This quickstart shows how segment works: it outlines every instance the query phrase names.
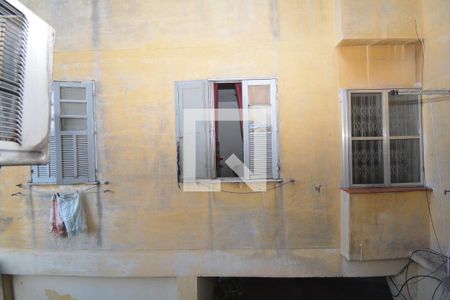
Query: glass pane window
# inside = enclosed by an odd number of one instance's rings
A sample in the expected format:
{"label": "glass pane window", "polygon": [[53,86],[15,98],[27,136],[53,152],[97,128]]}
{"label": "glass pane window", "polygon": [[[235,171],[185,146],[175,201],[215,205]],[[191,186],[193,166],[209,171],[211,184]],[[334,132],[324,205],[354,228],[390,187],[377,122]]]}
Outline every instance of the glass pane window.
{"label": "glass pane window", "polygon": [[381,184],[384,182],[383,161],[383,145],[382,140],[360,140],[352,142],[352,175],[354,184]]}
{"label": "glass pane window", "polygon": [[61,118],[61,130],[66,131],[72,131],[83,130],[87,130],[87,120],[84,118]]}
{"label": "glass pane window", "polygon": [[418,136],[420,131],[419,124],[419,103],[417,95],[395,95],[389,94],[389,128],[390,136]]}
{"label": "glass pane window", "polygon": [[85,103],[76,103],[66,102],[62,102],[60,105],[61,111],[61,115],[78,115],[82,116],[87,114],[87,104]]}
{"label": "glass pane window", "polygon": [[346,141],[344,149],[346,155],[345,162],[346,167],[345,171],[346,185],[356,185],[367,186],[374,185],[381,186],[422,184],[422,155],[421,138],[420,92],[402,91],[377,90],[376,91],[351,91],[346,93],[347,97],[344,103],[345,114],[344,123],[344,137]]}
{"label": "glass pane window", "polygon": [[270,85],[250,85],[248,88],[248,97],[249,105],[270,105]]}
{"label": "glass pane window", "polygon": [[86,100],[86,88],[78,87],[61,87],[60,90],[60,99],[73,100]]}
{"label": "glass pane window", "polygon": [[402,139],[400,140],[390,140],[390,173],[392,183],[401,183],[420,182],[420,139]]}
{"label": "glass pane window", "polygon": [[382,112],[382,93],[353,93],[351,97],[351,113],[352,135],[354,137],[377,137],[382,136],[383,131],[382,124],[383,119]]}

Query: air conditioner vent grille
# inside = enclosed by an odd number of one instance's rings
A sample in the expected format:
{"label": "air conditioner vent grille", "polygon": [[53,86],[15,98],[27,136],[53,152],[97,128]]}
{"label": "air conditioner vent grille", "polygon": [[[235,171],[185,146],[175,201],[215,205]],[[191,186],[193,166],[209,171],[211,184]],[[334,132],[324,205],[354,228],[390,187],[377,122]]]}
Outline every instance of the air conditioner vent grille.
{"label": "air conditioner vent grille", "polygon": [[27,46],[28,23],[26,17],[19,11],[4,0],[0,0],[0,141],[9,141],[14,142],[20,145],[22,141],[22,116],[24,91],[25,69]]}

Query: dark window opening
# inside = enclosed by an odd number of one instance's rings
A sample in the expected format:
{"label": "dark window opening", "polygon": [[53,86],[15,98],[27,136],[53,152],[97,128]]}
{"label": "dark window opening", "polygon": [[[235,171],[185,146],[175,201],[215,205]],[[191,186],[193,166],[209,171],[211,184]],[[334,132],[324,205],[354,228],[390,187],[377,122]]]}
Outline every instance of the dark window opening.
{"label": "dark window opening", "polygon": [[244,160],[242,114],[242,98],[241,83],[215,83],[214,88],[215,108],[221,110],[228,109],[232,110],[233,117],[242,121],[220,121],[220,110],[216,115],[216,120],[215,124],[216,128],[216,177],[239,177],[225,162],[230,156],[234,154],[243,162]]}

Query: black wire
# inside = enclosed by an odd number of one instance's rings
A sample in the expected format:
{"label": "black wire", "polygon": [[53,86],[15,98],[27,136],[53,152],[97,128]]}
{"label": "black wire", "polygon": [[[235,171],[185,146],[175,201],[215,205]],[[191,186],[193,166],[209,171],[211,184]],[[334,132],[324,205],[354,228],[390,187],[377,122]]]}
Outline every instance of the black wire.
{"label": "black wire", "polygon": [[[290,183],[294,183],[295,181],[296,180],[292,179],[291,180],[283,182],[274,186],[270,188],[268,188],[264,191],[254,191],[244,192],[240,192],[225,190],[213,190],[213,192],[221,192],[235,194],[247,194],[262,193],[279,188],[285,185]],[[199,184],[206,186],[210,188],[212,186],[199,182]]]}
{"label": "black wire", "polygon": [[402,274],[412,261],[411,259],[413,255],[417,253],[418,252],[425,252],[440,256],[448,260],[449,259],[447,256],[440,253],[434,250],[430,249],[420,248],[422,249],[416,249],[411,252],[408,257],[409,260],[407,264],[398,272],[394,275],[391,275],[395,277],[401,274]]}
{"label": "black wire", "polygon": [[445,295],[446,298],[448,292],[447,288],[444,287],[442,290],[441,295],[439,299],[442,300],[442,299]]}
{"label": "black wire", "polygon": [[[408,258],[408,262],[397,274],[388,277],[391,281],[395,288],[396,288],[398,292],[399,290],[392,278],[401,275],[404,271],[405,273],[405,280],[403,284],[403,287],[406,283],[406,289],[411,300],[413,298],[412,297],[409,290],[409,280],[407,276],[410,264],[413,262],[412,257],[418,252],[425,252],[433,254],[439,256],[443,259],[443,263],[439,265],[436,269],[426,275],[427,276],[431,275],[438,271],[447,261],[448,257],[434,250],[430,249],[416,249],[409,254]],[[400,294],[402,297],[407,299],[400,291]],[[417,282],[424,279],[425,278],[420,278]]]}
{"label": "black wire", "polygon": [[439,288],[443,283],[443,281],[441,281],[436,287],[432,295],[432,296],[431,300],[434,300],[434,298],[436,294],[436,293]]}
{"label": "black wire", "polygon": [[[431,208],[429,198],[427,190],[425,193],[426,195],[426,199],[429,216],[433,231],[435,237],[439,250],[440,254],[443,255],[442,249],[439,241],[435,226],[434,221],[432,217]],[[425,181],[425,185],[426,184],[426,180],[425,179],[424,183]]]}
{"label": "black wire", "polygon": [[429,275],[416,275],[411,277],[404,283],[403,283],[399,290],[399,292],[395,295],[392,296],[394,297],[398,297],[401,293],[401,292],[408,282],[416,278],[428,278],[436,280],[440,282],[442,282],[442,280],[437,277]]}
{"label": "black wire", "polygon": [[392,276],[387,277],[389,278],[392,284],[395,288],[401,297],[402,296],[404,299],[409,300],[401,293],[396,284],[392,278]]}
{"label": "black wire", "polygon": [[[27,193],[17,192],[10,195],[13,196],[27,196],[31,195],[35,193],[39,195],[47,197],[51,197],[54,193],[50,192],[45,192],[36,190],[28,189],[21,184],[19,184],[15,186],[25,190],[29,190],[29,191],[28,195]],[[89,191],[95,188],[98,188],[100,184],[97,184],[93,186],[82,190],[78,190],[79,193],[93,193]],[[102,191],[103,193],[112,192],[112,191],[108,189]],[[96,190],[95,193],[97,192]]]}
{"label": "black wire", "polygon": [[[412,297],[410,292],[409,285],[410,284],[406,283],[406,287],[407,293],[410,299],[413,299],[413,297]],[[408,278],[408,273],[410,264],[408,264],[407,268],[406,266],[405,275],[405,282],[407,282]],[[410,258],[410,263],[412,260],[412,255]]]}
{"label": "black wire", "polygon": [[[16,185],[19,188],[29,191],[29,194],[20,192],[18,192],[10,195],[13,196],[28,196],[34,194],[36,194],[47,197],[51,197],[54,193],[45,192],[31,189],[30,186],[27,187],[20,183]],[[77,191],[80,193],[96,193],[97,191],[92,192],[88,192],[91,190],[99,187],[99,186],[103,184],[101,183],[97,181],[97,183],[91,187],[80,190]],[[104,190],[103,192],[105,193],[112,192],[111,190]],[[109,183],[107,180],[104,184],[103,182],[104,185],[108,185]]]}
{"label": "black wire", "polygon": [[[418,27],[417,20],[415,20],[415,30],[417,38],[420,42],[421,46],[421,75],[421,86],[423,89],[424,76],[424,72],[425,56],[424,51],[425,53],[425,47],[423,38],[421,38],[418,31]],[[439,250],[442,255],[442,249],[439,242],[434,223],[431,212],[430,202],[428,196],[428,192],[424,192],[426,193],[426,197],[429,215],[432,226],[433,232],[435,236],[439,249]],[[424,178],[424,183],[426,187],[426,178]],[[422,145],[423,143],[423,138],[422,140]]]}

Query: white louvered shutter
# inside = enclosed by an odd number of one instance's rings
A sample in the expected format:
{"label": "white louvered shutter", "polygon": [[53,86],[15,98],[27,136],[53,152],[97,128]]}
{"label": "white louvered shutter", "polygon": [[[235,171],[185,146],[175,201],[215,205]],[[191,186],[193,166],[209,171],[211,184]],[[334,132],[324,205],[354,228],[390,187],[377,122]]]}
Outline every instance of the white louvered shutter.
{"label": "white louvered shutter", "polygon": [[[212,110],[208,110],[213,107],[209,96],[208,81],[204,80],[196,81],[183,81],[175,83],[176,111],[177,154],[178,174],[179,181],[201,179],[207,179],[212,177],[213,167],[212,149],[213,139],[211,138],[213,125],[211,116]],[[193,114],[200,112],[202,121],[196,123],[195,129],[191,130],[184,128],[184,122],[187,117],[188,109],[200,110]],[[195,162],[191,157],[193,153],[183,148],[184,142],[188,140],[194,141]],[[183,152],[190,153],[185,162]],[[202,109],[205,109],[202,114]]]}
{"label": "white louvered shutter", "polygon": [[55,106],[56,119],[55,126],[56,130],[57,154],[57,161],[60,162],[57,166],[58,183],[67,184],[94,182],[95,178],[94,117],[93,90],[93,82],[56,82],[54,85],[54,93],[57,103]]}
{"label": "white louvered shutter", "polygon": [[277,114],[276,91],[276,84],[275,80],[245,80],[242,82],[243,100],[244,137],[244,162],[250,172],[246,172],[245,177],[249,179],[276,179],[279,177],[278,162],[278,131]]}

